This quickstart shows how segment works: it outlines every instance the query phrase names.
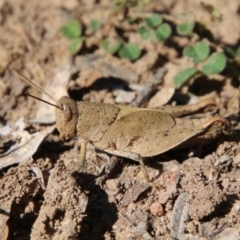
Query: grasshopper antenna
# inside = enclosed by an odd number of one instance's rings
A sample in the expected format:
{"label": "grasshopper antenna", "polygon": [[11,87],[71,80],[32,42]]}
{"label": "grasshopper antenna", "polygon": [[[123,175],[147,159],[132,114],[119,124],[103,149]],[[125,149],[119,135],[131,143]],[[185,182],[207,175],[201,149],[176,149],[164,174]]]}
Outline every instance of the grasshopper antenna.
{"label": "grasshopper antenna", "polygon": [[[33,87],[37,88],[38,90],[46,95],[55,102],[58,102],[46,92],[40,87],[35,83],[29,79],[19,72],[15,70],[14,69],[14,73],[15,73],[23,80]],[[55,107],[61,110],[63,110],[62,108],[56,105],[51,103],[39,98],[28,93],[27,93],[30,97],[34,98],[45,103]]]}
{"label": "grasshopper antenna", "polygon": [[26,94],[33,98],[43,102],[47,104],[55,107],[61,110],[64,110],[62,108],[56,105],[42,99],[28,93]]}

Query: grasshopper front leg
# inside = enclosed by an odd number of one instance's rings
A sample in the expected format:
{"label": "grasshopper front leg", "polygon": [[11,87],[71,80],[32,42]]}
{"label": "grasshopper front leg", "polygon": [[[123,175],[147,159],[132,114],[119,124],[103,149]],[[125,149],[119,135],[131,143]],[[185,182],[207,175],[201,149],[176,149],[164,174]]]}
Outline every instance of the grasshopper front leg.
{"label": "grasshopper front leg", "polygon": [[87,140],[82,140],[80,149],[79,160],[79,169],[80,171],[82,167],[83,168],[86,158],[86,146],[88,142]]}

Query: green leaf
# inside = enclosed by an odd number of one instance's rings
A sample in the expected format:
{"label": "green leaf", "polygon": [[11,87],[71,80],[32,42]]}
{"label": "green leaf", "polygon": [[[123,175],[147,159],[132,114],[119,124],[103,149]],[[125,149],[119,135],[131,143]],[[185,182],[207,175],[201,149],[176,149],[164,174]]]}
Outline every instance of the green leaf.
{"label": "green leaf", "polygon": [[129,17],[127,20],[128,23],[130,24],[134,24],[137,20],[137,19],[133,17]]}
{"label": "green leaf", "polygon": [[167,23],[163,23],[165,24],[161,24],[158,28],[155,33],[156,37],[159,41],[163,41],[169,38],[172,32],[171,26]]}
{"label": "green leaf", "polygon": [[[138,1],[132,0],[134,1],[125,1],[126,3],[126,6],[130,8],[136,7],[138,5]],[[124,1],[123,1],[123,2],[124,2]]]}
{"label": "green leaf", "polygon": [[91,20],[90,25],[90,29],[93,31],[97,31],[95,30],[101,29],[99,28],[103,25],[102,24],[99,20]]}
{"label": "green leaf", "polygon": [[240,48],[239,46],[236,52],[237,56],[240,56]]}
{"label": "green leaf", "polygon": [[137,30],[140,35],[142,40],[147,40],[153,38],[154,34],[153,30],[147,27],[139,27]]}
{"label": "green leaf", "polygon": [[198,63],[204,60],[208,57],[210,50],[209,46],[203,41],[201,41],[192,46],[186,46],[184,49],[183,54],[188,57],[193,59],[195,63]]}
{"label": "green leaf", "polygon": [[183,70],[178,73],[177,74],[174,78],[174,84],[176,87],[180,87],[181,86],[195,74],[196,74],[198,70],[194,68],[188,68]]}
{"label": "green leaf", "polygon": [[124,7],[123,4],[119,3],[116,2],[113,7],[113,11],[115,12],[119,12],[123,10]]}
{"label": "green leaf", "polygon": [[68,49],[71,53],[75,54],[76,53],[81,49],[83,43],[83,39],[81,36],[80,38],[76,38],[72,40],[72,41],[68,47]]}
{"label": "green leaf", "polygon": [[70,39],[73,39],[77,37],[80,37],[82,33],[82,27],[79,21],[75,20],[70,20],[66,25],[60,28],[60,30],[64,36]]}
{"label": "green leaf", "polygon": [[153,14],[148,18],[145,19],[145,22],[147,25],[148,26],[151,28],[154,28],[158,26],[162,23],[162,19],[160,15],[159,14],[155,14],[155,13]]}
{"label": "green leaf", "polygon": [[103,40],[101,44],[104,49],[107,53],[112,55],[116,53],[120,48],[122,44],[120,41],[116,41],[111,44],[110,43],[108,39],[107,38]]}
{"label": "green leaf", "polygon": [[221,72],[226,66],[226,61],[227,63],[226,56],[222,53],[213,53],[208,59],[205,65],[203,65],[202,70],[203,73],[207,75],[217,74]]}
{"label": "green leaf", "polygon": [[210,4],[206,4],[203,2],[200,3],[201,5],[207,12],[211,14],[214,21],[221,21],[221,19],[222,17],[220,12],[216,9],[215,8],[214,6]]}
{"label": "green leaf", "polygon": [[209,49],[208,43],[207,45],[204,41],[200,41],[199,43],[198,41],[194,47],[197,57],[197,59],[195,61],[196,63],[204,60],[207,58],[210,52],[210,47]]}
{"label": "green leaf", "polygon": [[228,47],[225,47],[224,49],[224,53],[228,58],[232,58],[232,59],[236,57],[237,55],[237,51],[235,54],[235,52],[232,48]]}
{"label": "green leaf", "polygon": [[186,23],[180,24],[177,26],[177,30],[178,34],[185,36],[186,35],[190,35],[192,32],[194,28],[195,24],[195,22],[190,22]]}
{"label": "green leaf", "polygon": [[131,43],[127,44],[123,45],[123,46],[119,51],[119,53],[120,57],[131,60],[132,61],[133,61],[139,58],[140,54],[141,54],[141,50],[139,49],[138,45],[133,43]]}
{"label": "green leaf", "polygon": [[184,47],[184,48],[183,52],[184,56],[194,59],[196,57],[196,53],[194,47],[192,46],[188,46]]}

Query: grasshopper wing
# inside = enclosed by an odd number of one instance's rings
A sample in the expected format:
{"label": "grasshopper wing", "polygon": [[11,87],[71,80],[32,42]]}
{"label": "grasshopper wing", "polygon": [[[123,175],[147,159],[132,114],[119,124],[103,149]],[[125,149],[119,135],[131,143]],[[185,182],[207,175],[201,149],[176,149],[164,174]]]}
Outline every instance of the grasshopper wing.
{"label": "grasshopper wing", "polygon": [[162,136],[166,131],[170,131],[175,125],[175,121],[173,117],[167,113],[162,111],[157,110],[136,108],[126,107],[122,107],[122,108],[117,117],[103,137],[99,142],[94,142],[94,145],[98,148],[107,152],[112,153],[111,149],[126,152],[132,152],[137,153],[144,157],[145,156],[151,156],[159,154],[158,146],[161,146],[161,142],[165,140]]}
{"label": "grasshopper wing", "polygon": [[221,124],[225,123],[221,117],[215,117],[197,125],[182,125],[179,123],[176,124],[176,120],[165,112],[146,109],[146,110],[139,109],[135,111],[129,112],[126,114],[120,113],[114,122],[105,134],[101,141],[94,143],[96,147],[107,152],[118,155],[125,155],[123,154],[118,154],[122,152],[129,153],[136,153],[143,157],[148,157],[157,155],[167,151],[181,144],[187,140],[202,133],[206,132],[209,127],[211,127],[218,122]]}

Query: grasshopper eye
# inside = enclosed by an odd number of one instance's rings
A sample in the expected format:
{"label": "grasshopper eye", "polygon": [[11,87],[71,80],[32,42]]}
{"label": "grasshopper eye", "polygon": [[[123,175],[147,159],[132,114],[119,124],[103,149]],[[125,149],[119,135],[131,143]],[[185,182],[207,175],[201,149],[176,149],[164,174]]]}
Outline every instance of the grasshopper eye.
{"label": "grasshopper eye", "polygon": [[72,110],[71,109],[67,104],[63,104],[62,107],[63,111],[62,109],[63,118],[65,122],[69,122],[72,118]]}

